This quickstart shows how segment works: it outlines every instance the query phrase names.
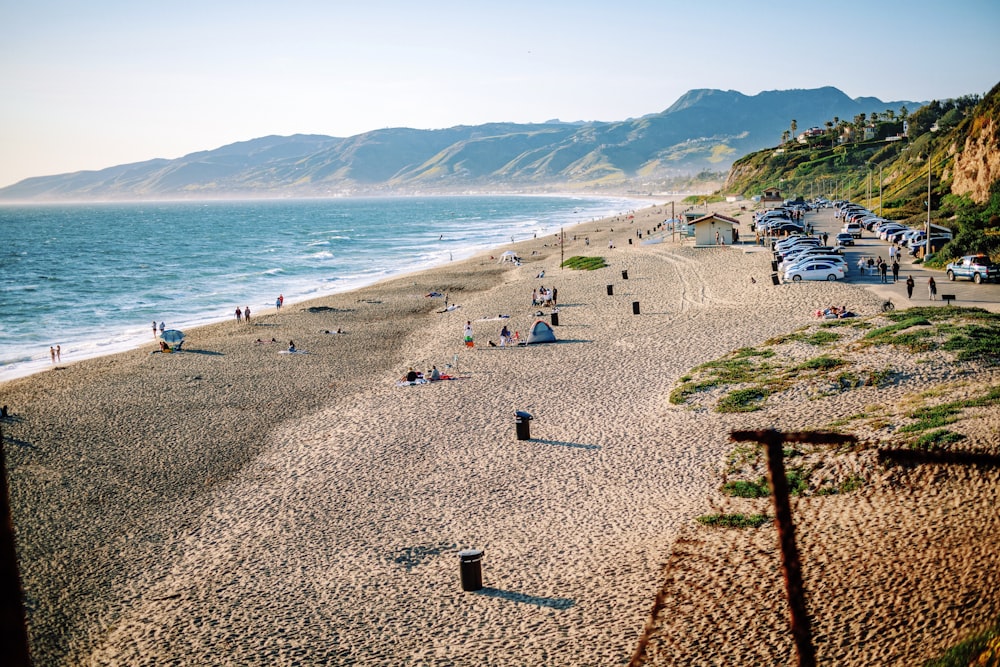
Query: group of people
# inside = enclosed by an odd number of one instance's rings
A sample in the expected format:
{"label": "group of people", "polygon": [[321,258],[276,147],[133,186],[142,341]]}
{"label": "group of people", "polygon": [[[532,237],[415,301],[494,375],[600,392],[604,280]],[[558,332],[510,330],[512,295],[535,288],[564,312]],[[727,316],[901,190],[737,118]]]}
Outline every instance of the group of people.
{"label": "group of people", "polygon": [[61,347],[59,344],[54,347],[50,346],[50,355],[52,363],[61,362]]}
{"label": "group of people", "polygon": [[540,306],[553,307],[557,306],[557,289],[554,287],[547,289],[543,284],[538,290],[533,290],[532,301],[532,306]]}
{"label": "group of people", "polygon": [[846,305],[840,307],[834,306],[829,306],[828,308],[816,311],[816,316],[828,319],[838,319],[856,317],[856,314],[847,309]]}
{"label": "group of people", "polygon": [[238,306],[235,311],[235,315],[237,322],[241,322],[244,318],[247,323],[250,323],[251,319],[251,311],[249,306],[246,306],[244,310],[242,310]]}
{"label": "group of people", "polygon": [[431,382],[437,381],[445,379],[435,365],[425,373],[415,370],[412,366],[403,377],[399,381],[411,384],[430,381]]}
{"label": "group of people", "polygon": [[899,274],[900,266],[898,260],[898,256],[891,256],[891,265],[884,260],[880,255],[875,259],[870,257],[866,258],[859,258],[857,265],[861,276],[865,275],[866,270],[873,275],[878,274],[882,283],[889,283],[888,276],[891,270],[892,282],[897,282]]}

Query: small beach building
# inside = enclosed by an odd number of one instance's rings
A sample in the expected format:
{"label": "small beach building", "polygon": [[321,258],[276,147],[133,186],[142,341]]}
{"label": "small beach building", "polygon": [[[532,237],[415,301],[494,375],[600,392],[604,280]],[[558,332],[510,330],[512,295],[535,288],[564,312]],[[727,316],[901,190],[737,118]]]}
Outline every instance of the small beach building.
{"label": "small beach building", "polygon": [[760,202],[765,208],[778,207],[783,205],[784,201],[779,189],[773,187],[771,188],[766,188],[760,198]]}
{"label": "small beach building", "polygon": [[702,217],[690,223],[694,229],[695,247],[713,247],[719,245],[731,245],[734,241],[734,237],[738,237],[738,228],[740,224],[738,220],[717,213],[713,213]]}

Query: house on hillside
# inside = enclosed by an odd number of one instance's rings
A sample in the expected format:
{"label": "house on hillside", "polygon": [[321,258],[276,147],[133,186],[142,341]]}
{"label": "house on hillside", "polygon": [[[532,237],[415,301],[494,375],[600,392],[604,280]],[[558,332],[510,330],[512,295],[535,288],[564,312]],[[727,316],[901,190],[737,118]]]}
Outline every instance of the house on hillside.
{"label": "house on hillside", "polygon": [[740,224],[738,220],[715,213],[711,213],[689,223],[694,229],[695,247],[709,247],[719,245],[730,245],[738,240],[738,228]]}
{"label": "house on hillside", "polygon": [[784,200],[778,188],[773,187],[771,188],[766,188],[760,198],[760,203],[766,208],[779,207],[783,205]]}

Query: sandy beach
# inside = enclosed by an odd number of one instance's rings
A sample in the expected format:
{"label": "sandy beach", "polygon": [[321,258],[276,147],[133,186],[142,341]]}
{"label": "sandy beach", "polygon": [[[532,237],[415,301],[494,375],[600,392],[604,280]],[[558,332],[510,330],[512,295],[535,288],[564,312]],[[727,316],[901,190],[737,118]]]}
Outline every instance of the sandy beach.
{"label": "sandy beach", "polygon": [[[645,635],[647,664],[787,664],[793,660],[773,527],[725,531],[701,527],[694,518],[713,511],[766,511],[766,501],[729,499],[718,492],[732,428],[819,429],[880,404],[889,418],[922,391],[1000,384],[994,367],[955,365],[949,356],[878,348],[878,364],[899,369],[896,383],[815,398],[804,388],[756,413],[726,415],[668,400],[681,378],[702,363],[817,323],[815,309],[843,302],[864,318],[880,313],[880,290],[839,282],[772,286],[769,254],[751,246],[695,248],[689,244],[641,244],[671,207],[657,206],[567,230],[565,249],[552,236],[516,245],[523,264],[497,263],[502,250],[352,292],[255,314],[252,324],[228,322],[192,330],[180,354],[152,354],[149,348],[72,364],[0,385],[0,401],[14,413],[3,425],[32,652],[38,665],[625,665]],[[916,664],[971,633],[1000,614],[996,470],[880,470],[860,458],[867,484],[853,493],[799,499],[802,552],[821,665]],[[510,348],[490,347],[505,324],[523,339],[541,311],[548,321],[552,308],[531,305],[532,288],[558,287],[557,344]],[[977,412],[968,431],[968,445],[996,452],[1000,419],[995,407]],[[468,548],[483,549],[483,591],[462,592],[457,553]],[[458,379],[415,386],[396,386],[409,367],[424,371],[433,365]],[[558,268],[561,254],[605,256],[609,267],[591,272]],[[514,411],[531,412],[531,441],[515,439]],[[749,222],[749,214],[730,204],[711,207]],[[893,435],[866,422],[863,435],[878,440]],[[461,341],[467,320],[474,328],[474,348]],[[670,605],[650,621],[658,592]],[[292,339],[300,353],[283,354]]]}

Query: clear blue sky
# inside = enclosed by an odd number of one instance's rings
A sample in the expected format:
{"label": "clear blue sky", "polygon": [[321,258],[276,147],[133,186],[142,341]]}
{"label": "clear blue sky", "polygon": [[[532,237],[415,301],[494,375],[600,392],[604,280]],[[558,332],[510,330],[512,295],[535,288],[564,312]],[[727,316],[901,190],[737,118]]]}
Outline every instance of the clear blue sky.
{"label": "clear blue sky", "polygon": [[241,1],[0,0],[0,187],[24,178],[181,155],[271,134],[313,133],[344,137],[383,127],[439,128],[496,121],[619,120],[664,110],[690,88],[718,88],[752,95],[767,90],[836,86],[852,97],[873,96],[885,101],[942,99],[987,91],[1000,81],[1000,2],[993,0],[886,2],[843,0],[828,3],[652,0],[591,1],[423,2],[313,0]]}

